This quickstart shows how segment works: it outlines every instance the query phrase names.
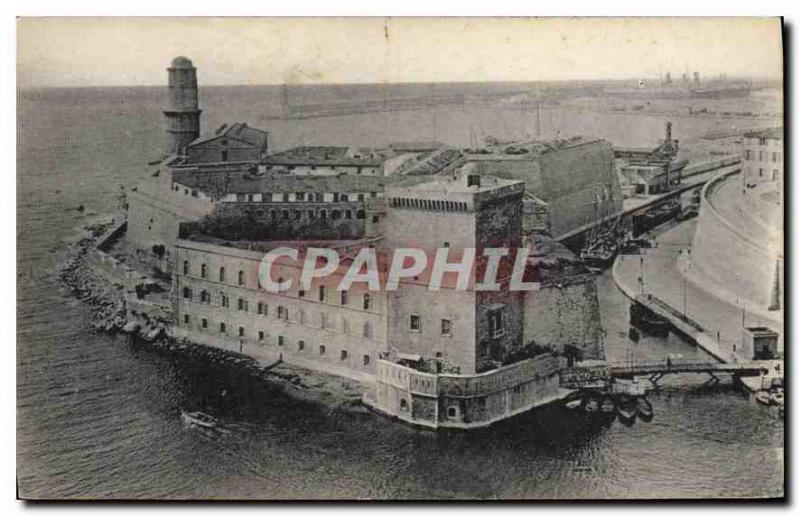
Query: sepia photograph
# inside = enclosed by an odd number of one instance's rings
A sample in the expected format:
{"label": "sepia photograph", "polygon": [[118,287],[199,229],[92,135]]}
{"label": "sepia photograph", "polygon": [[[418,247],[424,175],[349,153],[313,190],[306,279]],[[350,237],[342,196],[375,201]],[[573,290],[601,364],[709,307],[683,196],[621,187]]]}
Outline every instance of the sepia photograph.
{"label": "sepia photograph", "polygon": [[779,17],[482,18],[384,17],[22,17],[16,20],[16,485],[20,500],[494,501],[693,500],[785,500],[785,449],[784,20]]}

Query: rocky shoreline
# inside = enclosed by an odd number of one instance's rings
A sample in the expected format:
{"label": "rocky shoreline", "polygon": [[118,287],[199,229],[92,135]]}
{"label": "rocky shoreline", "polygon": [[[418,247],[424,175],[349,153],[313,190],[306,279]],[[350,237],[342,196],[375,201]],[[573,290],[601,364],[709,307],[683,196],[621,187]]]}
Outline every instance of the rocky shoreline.
{"label": "rocky shoreline", "polygon": [[129,338],[150,351],[181,360],[199,361],[212,367],[234,369],[255,381],[263,382],[294,399],[319,406],[330,414],[336,412],[373,414],[361,403],[362,394],[369,387],[355,381],[286,364],[281,361],[265,366],[246,355],[173,338],[167,335],[167,328],[157,326],[137,332],[128,323],[126,316],[125,286],[121,283],[111,281],[94,271],[88,259],[89,253],[113,223],[101,222],[83,226],[85,236],[70,244],[68,256],[58,271],[58,278],[74,296],[88,306],[92,317],[93,330],[115,334],[122,332],[129,333]]}

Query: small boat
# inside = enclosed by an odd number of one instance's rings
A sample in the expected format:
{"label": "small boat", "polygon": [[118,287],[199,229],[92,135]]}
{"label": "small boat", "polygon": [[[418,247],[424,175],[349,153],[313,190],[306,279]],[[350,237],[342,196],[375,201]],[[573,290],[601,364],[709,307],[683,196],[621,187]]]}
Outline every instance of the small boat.
{"label": "small boat", "polygon": [[639,418],[643,421],[648,422],[652,421],[654,414],[652,404],[645,397],[641,397],[637,399],[637,414]]}
{"label": "small boat", "polygon": [[780,406],[784,406],[784,393],[782,389],[776,389],[770,393],[770,401],[774,404]]}
{"label": "small boat", "polygon": [[600,408],[602,413],[610,414],[615,412],[615,403],[612,397],[606,394],[602,399]]}
{"label": "small boat", "polygon": [[218,422],[217,419],[212,416],[199,411],[188,412],[182,411],[182,418],[185,423],[206,428],[212,428],[216,427]]}
{"label": "small boat", "polygon": [[769,406],[773,403],[770,395],[768,391],[758,391],[755,395],[755,400],[760,403],[764,405]]}
{"label": "small boat", "polygon": [[667,336],[671,325],[668,319],[653,312],[646,307],[638,303],[631,304],[629,312],[631,325],[641,330],[656,336]]}
{"label": "small boat", "polygon": [[575,399],[565,402],[565,404],[564,404],[567,409],[572,410],[578,409],[582,404],[583,399]]}
{"label": "small boat", "polygon": [[616,410],[619,421],[627,426],[632,426],[635,422],[638,410],[635,398],[629,395],[621,394],[617,399]]}
{"label": "small boat", "polygon": [[597,270],[601,271],[610,267],[617,255],[617,250],[612,247],[598,247],[600,248],[588,249],[581,252],[580,257],[581,259],[590,270]]}
{"label": "small boat", "polygon": [[595,413],[599,412],[600,408],[600,401],[599,397],[595,394],[587,394],[582,401],[581,405],[583,409],[586,413]]}

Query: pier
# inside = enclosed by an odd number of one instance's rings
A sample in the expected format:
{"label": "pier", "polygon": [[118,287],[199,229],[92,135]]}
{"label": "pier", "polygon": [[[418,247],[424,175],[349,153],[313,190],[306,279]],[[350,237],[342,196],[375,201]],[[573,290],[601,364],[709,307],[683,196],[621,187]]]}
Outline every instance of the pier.
{"label": "pier", "polygon": [[584,235],[595,227],[618,220],[624,225],[629,225],[633,216],[643,214],[650,210],[658,207],[669,201],[678,198],[686,192],[702,188],[708,181],[720,174],[728,175],[741,169],[741,159],[737,157],[730,157],[721,159],[712,160],[688,166],[682,171],[680,185],[673,189],[662,194],[628,198],[623,201],[622,211],[599,218],[555,238],[569,247],[580,247]]}

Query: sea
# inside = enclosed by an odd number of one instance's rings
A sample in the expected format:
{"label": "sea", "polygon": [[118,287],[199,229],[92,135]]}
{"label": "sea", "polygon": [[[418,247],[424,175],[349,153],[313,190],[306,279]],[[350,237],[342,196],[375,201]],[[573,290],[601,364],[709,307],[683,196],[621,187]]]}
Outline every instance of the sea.
{"label": "sea", "polygon": [[[19,496],[34,499],[489,499],[722,498],[782,496],[784,481],[784,422],[726,382],[710,387],[701,376],[667,380],[662,391],[649,394],[656,417],[629,427],[615,421],[594,424],[556,407],[541,408],[478,432],[438,432],[412,428],[370,413],[358,414],[330,411],[288,397],[261,381],[212,364],[176,358],[121,337],[91,331],[89,310],[60,284],[55,270],[66,257],[66,243],[80,235],[79,228],[116,209],[120,186],[131,188],[143,177],[146,163],[159,156],[165,142],[162,110],[166,104],[164,87],[26,89],[18,93],[17,208],[17,479]],[[476,134],[513,138],[537,129],[542,134],[581,134],[605,138],[621,146],[651,145],[663,134],[665,117],[550,108],[539,114],[471,105],[293,120],[276,118],[287,91],[271,86],[202,87],[203,129],[212,130],[224,122],[241,121],[269,130],[272,149],[301,145],[379,145],[394,141],[434,140],[466,146]],[[628,302],[606,272],[596,279],[609,360],[665,360],[668,355],[709,360],[703,351],[671,334],[667,339],[644,336],[636,343],[628,338]],[[368,86],[292,86],[291,101],[314,103],[351,99],[413,96],[452,91],[440,85]],[[730,126],[730,119],[674,119],[673,132],[688,140]],[[220,428],[209,432],[182,424],[181,409],[202,407],[220,417]]]}

